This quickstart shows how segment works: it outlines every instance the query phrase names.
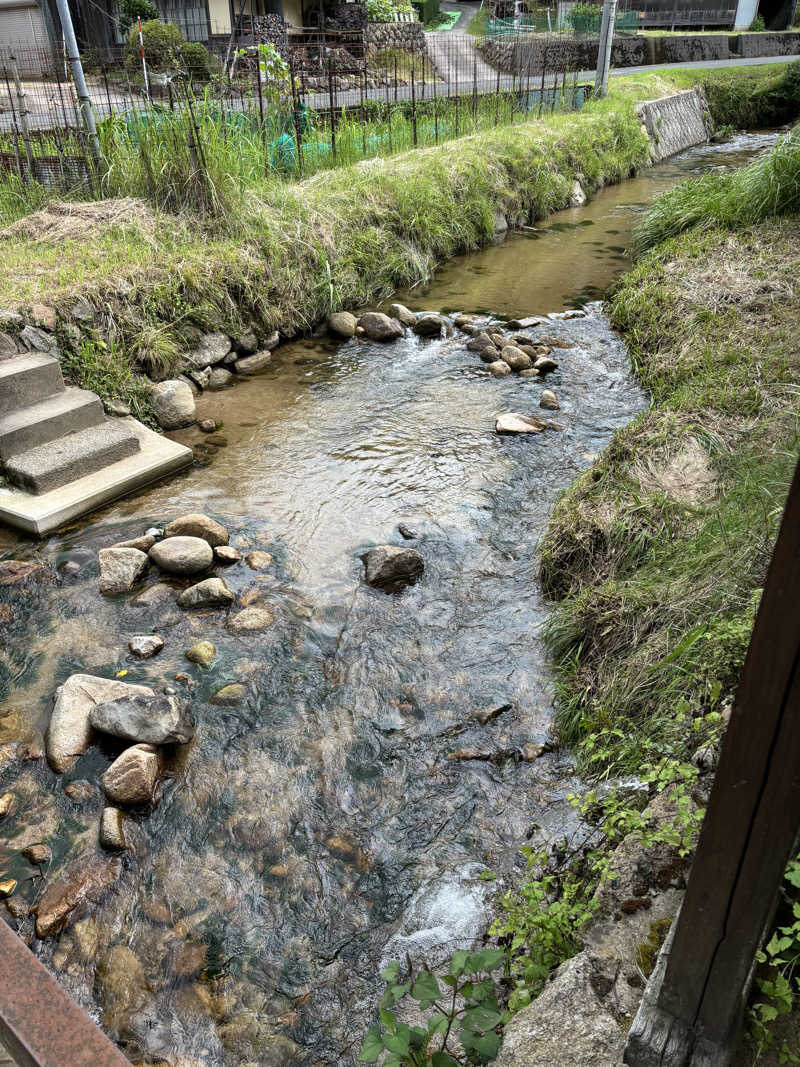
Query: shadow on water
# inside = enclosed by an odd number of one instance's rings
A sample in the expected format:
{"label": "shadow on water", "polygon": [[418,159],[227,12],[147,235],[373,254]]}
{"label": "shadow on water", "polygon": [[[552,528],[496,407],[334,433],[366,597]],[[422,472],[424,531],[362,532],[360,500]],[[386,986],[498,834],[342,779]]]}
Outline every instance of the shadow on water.
{"label": "shadow on water", "polygon": [[[170,756],[156,807],[129,820],[131,852],[118,890],[56,942],[36,943],[36,949],[132,1057],[175,1064],[351,1064],[374,1007],[380,962],[409,952],[435,962],[482,935],[492,896],[515,865],[524,840],[550,840],[572,826],[565,794],[574,784],[567,756],[553,752],[530,764],[518,758],[523,745],[547,739],[552,694],[539,634],[548,611],[536,581],[536,548],[554,498],[646,401],[630,375],[625,350],[595,304],[586,318],[553,322],[535,332],[560,338],[559,367],[546,381],[560,395],[559,431],[527,439],[495,436],[493,419],[500,411],[538,411],[541,380],[491,377],[460,335],[428,342],[411,336],[393,344],[300,342],[280,348],[269,371],[226,392],[203,396],[199,412],[225,424],[210,440],[191,430],[177,435],[203,450],[207,464],[108,509],[38,547],[15,545],[14,556],[36,554],[60,568],[60,584],[33,588],[11,599],[6,653],[11,691],[0,717],[0,741],[41,741],[54,687],[77,670],[184,688],[200,724],[194,743]],[[620,187],[603,191],[587,209],[563,213],[536,233],[446,265],[430,286],[407,297],[418,306],[509,315],[552,311],[601,292],[625,267],[630,220],[643,202],[687,172],[751,155],[762,143],[744,139],[737,145],[697,151]],[[227,525],[238,548],[267,550],[274,560],[261,570],[240,562],[223,571],[240,604],[268,607],[278,620],[266,633],[237,638],[219,612],[181,613],[169,599],[148,608],[98,596],[96,550],[189,510],[212,513]],[[114,753],[93,748],[60,780],[37,762],[0,764],[1,784],[16,791],[21,803],[0,846],[0,869],[19,879],[29,902],[41,891],[18,851],[32,841],[50,840],[57,863],[93,852],[101,800],[96,792],[80,803],[64,795],[67,781],[96,779]],[[420,584],[393,598],[362,585],[360,553],[373,543],[402,543],[398,522],[412,527],[427,568]],[[153,660],[137,662],[126,652],[130,635],[156,631],[166,648]],[[218,657],[208,670],[187,663],[182,652],[198,637],[214,641]],[[245,685],[244,699],[230,706],[211,703],[216,691],[234,681]],[[485,727],[470,717],[477,708],[512,705]],[[447,759],[458,748],[486,752],[495,759]]]}

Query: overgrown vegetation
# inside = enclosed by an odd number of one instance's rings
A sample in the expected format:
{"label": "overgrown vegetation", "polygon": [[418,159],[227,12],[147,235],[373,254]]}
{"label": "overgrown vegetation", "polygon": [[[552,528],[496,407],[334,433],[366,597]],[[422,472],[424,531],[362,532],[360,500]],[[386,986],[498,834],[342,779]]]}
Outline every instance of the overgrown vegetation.
{"label": "overgrown vegetation", "polygon": [[796,214],[800,208],[800,124],[789,135],[781,139],[775,148],[763,153],[747,166],[724,175],[710,174],[683,182],[659,198],[636,232],[636,244],[640,252],[688,229],[705,229],[716,226],[732,229],[753,224],[764,218]]}

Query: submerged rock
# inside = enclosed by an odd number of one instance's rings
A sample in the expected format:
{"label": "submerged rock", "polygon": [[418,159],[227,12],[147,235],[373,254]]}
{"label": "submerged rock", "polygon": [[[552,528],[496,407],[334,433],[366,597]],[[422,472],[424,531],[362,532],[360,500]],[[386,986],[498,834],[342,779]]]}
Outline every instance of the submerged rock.
{"label": "submerged rock", "polygon": [[211,703],[215,705],[226,706],[232,706],[242,702],[245,698],[247,693],[245,685],[241,683],[231,683],[218,690],[211,699]]}
{"label": "submerged rock", "polygon": [[42,843],[33,844],[22,850],[22,854],[32,865],[37,866],[48,864],[52,857],[52,855],[50,847]]}
{"label": "submerged rock", "polygon": [[369,585],[390,593],[398,592],[417,581],[424,572],[424,559],[420,553],[412,549],[386,545],[372,548],[361,557],[365,566],[365,580]]}
{"label": "submerged rock", "polygon": [[150,562],[146,553],[135,548],[115,547],[100,550],[98,557],[100,574],[99,581],[100,592],[104,595],[117,595],[129,591],[144,574]]}
{"label": "submerged rock", "polygon": [[250,568],[254,570],[262,570],[269,566],[273,561],[272,555],[264,551],[254,550],[245,557],[245,561]]}
{"label": "submerged rock", "polygon": [[216,648],[210,641],[204,640],[196,642],[185,651],[184,655],[189,661],[204,667],[210,666],[216,656]]}
{"label": "submerged rock", "polygon": [[398,339],[403,336],[404,332],[402,325],[396,320],[380,312],[368,312],[361,316],[359,323],[368,338],[378,341],[390,341]]}
{"label": "submerged rock", "polygon": [[244,634],[261,632],[271,627],[276,620],[276,616],[269,609],[252,606],[248,607],[234,615],[229,615],[227,622],[227,629],[234,634]]}
{"label": "submerged rock", "polygon": [[98,796],[98,790],[94,785],[85,779],[78,779],[68,784],[65,788],[64,792],[74,803],[83,804],[93,800]]}
{"label": "submerged rock", "polygon": [[265,369],[272,362],[272,353],[265,349],[250,356],[237,360],[234,365],[236,372],[240,374],[250,374],[257,373]]}
{"label": "submerged rock", "polygon": [[165,538],[182,537],[199,538],[206,541],[212,548],[229,544],[229,534],[226,528],[220,523],[206,515],[199,513],[191,513],[172,520],[165,529],[164,534]]}
{"label": "submerged rock", "polygon": [[100,778],[107,797],[115,803],[130,805],[141,805],[151,803],[160,770],[160,760],[156,748],[149,744],[138,744],[125,750],[109,767]]}
{"label": "submerged rock", "polygon": [[164,644],[163,638],[156,634],[138,635],[131,638],[128,645],[129,651],[138,658],[149,658],[156,654],[163,648]]}
{"label": "submerged rock", "polygon": [[218,607],[230,605],[234,602],[234,594],[230,591],[222,578],[214,577],[200,582],[182,591],[177,598],[177,604],[182,608],[186,609],[202,607]]}
{"label": "submerged rock", "polygon": [[339,337],[347,339],[352,338],[355,334],[358,323],[357,317],[347,311],[343,311],[332,314],[328,320],[328,327],[331,333]]}
{"label": "submerged rock", "polygon": [[95,705],[90,711],[90,723],[94,729],[122,739],[156,745],[186,743],[195,735],[195,719],[189,707],[174,694],[156,694],[150,691],[150,695],[133,695]]}
{"label": "submerged rock", "polygon": [[153,385],[150,394],[151,405],[160,427],[165,430],[174,430],[192,425],[195,421],[196,411],[193,392],[187,382],[176,379],[170,379]]}
{"label": "submerged rock", "polygon": [[109,851],[121,851],[127,848],[124,832],[123,819],[123,813],[119,808],[108,806],[103,809],[99,830],[99,843],[102,848]]}
{"label": "submerged rock", "polygon": [[0,899],[11,897],[17,887],[18,883],[16,879],[11,878],[0,881]]}
{"label": "submerged rock", "polygon": [[16,798],[14,794],[10,792],[8,792],[0,796],[0,819],[4,819],[14,811],[16,807]]}
{"label": "submerged rock", "polygon": [[69,769],[80,755],[86,751],[91,743],[92,729],[89,715],[97,705],[118,699],[135,697],[154,698],[154,691],[147,687],[84,674],[71,675],[56,691],[54,707],[46,735],[46,748],[48,761],[53,770],[60,773]]}
{"label": "submerged rock", "polygon": [[120,871],[119,860],[110,859],[76,862],[70,869],[48,886],[38,905],[36,923],[36,935],[41,938],[54,936],[77,920],[88,903],[97,903],[118,880]]}
{"label": "submerged rock", "polygon": [[150,559],[165,572],[183,575],[189,575],[205,571],[213,562],[213,548],[207,541],[197,536],[171,536],[151,547],[149,554]]}

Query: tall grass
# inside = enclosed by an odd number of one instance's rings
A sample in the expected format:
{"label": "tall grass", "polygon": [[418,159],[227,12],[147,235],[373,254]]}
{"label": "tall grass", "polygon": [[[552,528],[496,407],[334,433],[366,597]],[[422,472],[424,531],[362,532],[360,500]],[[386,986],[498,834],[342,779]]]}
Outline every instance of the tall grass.
{"label": "tall grass", "polygon": [[642,252],[686,230],[693,228],[707,229],[716,226],[735,228],[750,225],[767,218],[790,215],[800,212],[800,124],[772,149],[763,153],[746,166],[730,173],[713,173],[683,182],[657,199],[635,230],[635,244],[637,251]]}

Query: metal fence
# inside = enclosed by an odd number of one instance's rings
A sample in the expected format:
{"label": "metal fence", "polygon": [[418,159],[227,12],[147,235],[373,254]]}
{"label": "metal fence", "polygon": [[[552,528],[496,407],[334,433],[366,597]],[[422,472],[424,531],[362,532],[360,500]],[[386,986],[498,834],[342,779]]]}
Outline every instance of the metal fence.
{"label": "metal fence", "polygon": [[553,111],[581,107],[587,90],[570,67],[570,53],[560,38],[543,36],[527,49],[525,62],[515,74],[502,73],[485,63],[473,37],[448,34],[431,37],[424,54],[393,49],[366,54],[360,35],[335,39],[309,31],[288,53],[288,75],[279,87],[266,84],[254,48],[226,66],[216,59],[212,76],[193,81],[181,71],[148,71],[147,85],[137,56],[97,64],[87,72],[88,92],[97,118],[103,157],[101,168],[93,167],[73,87],[60,54],[39,49],[6,57],[0,72],[0,177],[66,191],[82,188],[84,195],[103,196],[115,158],[189,136],[200,165],[213,149],[243,182],[258,174],[304,175],[329,167],[426,146]]}

